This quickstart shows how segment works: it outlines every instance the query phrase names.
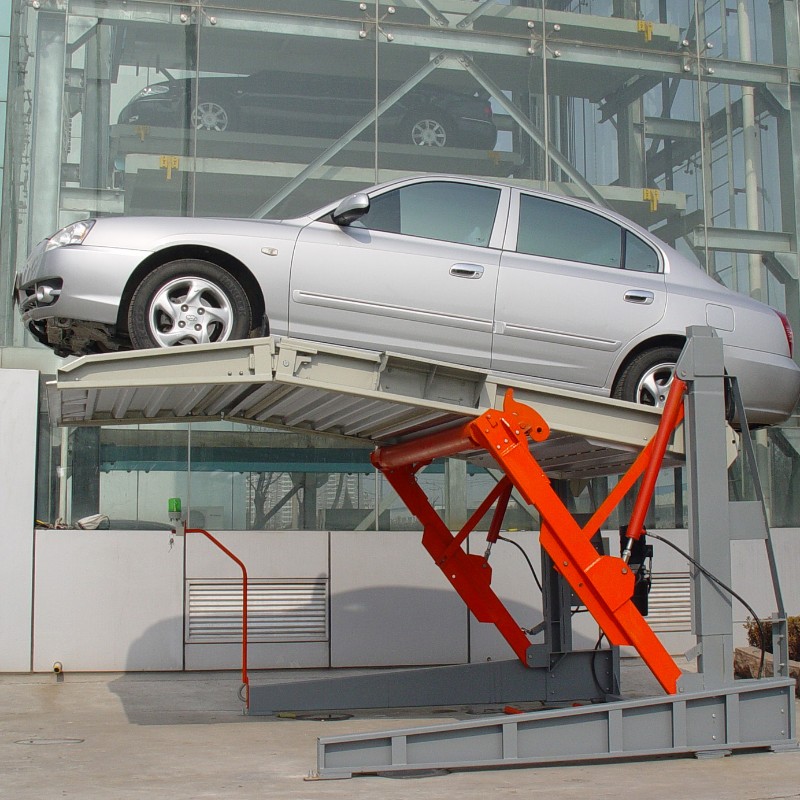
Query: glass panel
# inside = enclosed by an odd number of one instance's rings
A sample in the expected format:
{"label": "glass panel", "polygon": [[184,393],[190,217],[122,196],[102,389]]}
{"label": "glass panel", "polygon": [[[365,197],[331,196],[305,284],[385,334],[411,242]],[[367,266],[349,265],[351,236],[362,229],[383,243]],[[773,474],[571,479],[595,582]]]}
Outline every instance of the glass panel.
{"label": "glass panel", "polygon": [[375,78],[375,42],[358,35],[362,14],[357,3],[321,2],[249,4],[244,8],[218,6],[205,8],[209,19],[201,26],[196,110],[194,117],[196,156],[193,191],[194,213],[199,216],[284,217],[299,215],[375,182],[374,136]]}
{"label": "glass panel", "polygon": [[117,427],[99,429],[100,478],[99,483],[99,511],[109,517],[111,528],[142,528],[155,529],[168,528],[167,502],[170,497],[182,497],[185,512],[189,497],[188,480],[188,434],[187,425],[170,425]]}
{"label": "glass panel", "polygon": [[[0,36],[9,36],[10,34],[12,11],[12,0],[0,0]],[[4,85],[7,76],[4,72],[2,76]],[[4,66],[8,64],[7,60],[2,62]]]}
{"label": "glass panel", "polygon": [[499,190],[459,183],[431,182],[406,187],[383,194],[371,200],[370,210],[356,222],[353,226],[407,235],[486,247],[493,228],[500,195]]}
{"label": "glass panel", "polygon": [[187,158],[191,155],[191,141],[184,123],[189,109],[181,88],[193,79],[196,67],[197,27],[172,13],[170,5],[153,4],[128,10],[122,17],[116,13],[92,15],[91,4],[68,16],[65,70],[64,119],[61,204],[62,224],[78,217],[113,214],[191,214],[192,208]]}
{"label": "glass panel", "polygon": [[517,252],[612,267],[621,267],[622,229],[614,223],[598,215],[573,206],[524,194],[521,198]]}
{"label": "glass panel", "polygon": [[350,530],[366,527],[374,528],[374,469],[369,460],[370,447],[361,443],[228,423],[194,423],[191,428],[191,511],[193,524],[212,529],[299,530]]}
{"label": "glass panel", "polygon": [[[792,75],[778,72],[764,78],[763,65],[788,60],[786,31],[797,30],[796,5],[766,1],[554,0],[458,4],[431,2],[395,6],[348,0],[220,0],[212,6],[92,0],[67,6],[67,15],[41,14],[25,3],[15,5],[13,21],[25,46],[11,48],[12,69],[18,80],[10,87],[0,262],[6,265],[0,286],[8,299],[14,273],[37,242],[74,218],[112,214],[284,216],[305,212],[376,182],[423,171],[509,178],[531,189],[543,188],[608,204],[695,259],[723,284],[786,309],[796,326],[800,323],[796,286],[782,262],[797,237],[791,123],[783,89]],[[3,344],[30,343],[7,299],[0,315]],[[785,233],[787,245],[775,254],[749,245],[748,230]],[[715,227],[743,231],[736,247],[721,251]],[[773,467],[783,475],[788,468],[785,454],[773,457]],[[87,433],[69,439],[82,448]]]}
{"label": "glass panel", "polygon": [[625,235],[625,269],[630,270],[655,273],[659,271],[659,261],[658,256],[654,249],[644,242],[638,237],[627,231]]}
{"label": "glass panel", "polygon": [[68,527],[168,530],[167,501],[170,497],[188,498],[188,433],[184,425],[155,425],[99,428],[52,429],[47,437],[39,437],[51,452],[40,450],[36,517],[44,524]]}

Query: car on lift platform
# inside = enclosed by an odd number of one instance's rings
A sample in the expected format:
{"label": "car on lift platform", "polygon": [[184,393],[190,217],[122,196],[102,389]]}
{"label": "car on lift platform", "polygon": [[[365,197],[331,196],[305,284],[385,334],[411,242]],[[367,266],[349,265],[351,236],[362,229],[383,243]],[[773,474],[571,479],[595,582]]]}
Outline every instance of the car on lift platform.
{"label": "car on lift platform", "polygon": [[[148,85],[135,95],[119,114],[118,124],[157,126],[223,133],[232,131],[337,138],[371,113],[376,103],[374,82],[353,78],[341,81],[330,76],[264,71],[248,76],[202,77],[198,82],[191,78],[173,79]],[[382,113],[379,119],[379,135],[382,141],[436,147],[453,146],[491,150],[495,146],[497,134],[488,93],[480,89],[471,94],[424,82],[413,87]],[[385,98],[400,85],[383,81],[378,86],[379,95]]]}
{"label": "car on lift platform", "polygon": [[775,424],[791,415],[800,394],[800,369],[792,359],[793,333],[785,314],[718,284],[696,265],[620,214],[587,203],[503,183],[453,176],[424,175],[373,186],[299,218],[284,220],[147,217],[110,217],[74,222],[38,245],[17,277],[17,297],[24,322],[37,339],[62,356],[216,342],[267,334],[423,356],[660,408],[664,401],[688,325],[712,326],[723,339],[726,371],[738,377],[750,425]]}

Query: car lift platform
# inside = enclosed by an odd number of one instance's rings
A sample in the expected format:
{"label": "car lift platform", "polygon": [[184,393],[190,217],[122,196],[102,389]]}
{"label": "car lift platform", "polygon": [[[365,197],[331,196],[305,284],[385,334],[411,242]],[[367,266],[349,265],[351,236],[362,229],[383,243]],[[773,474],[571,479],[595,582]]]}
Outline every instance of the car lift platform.
{"label": "car lift platform", "polygon": [[[740,441],[724,420],[726,380],[720,339],[708,328],[690,328],[664,412],[494,375],[490,372],[405,356],[279,338],[81,358],[60,370],[50,400],[53,419],[66,426],[225,419],[368,440],[377,446],[372,460],[423,526],[423,545],[478,621],[494,623],[517,656],[517,662],[446,667],[253,688],[248,695],[250,713],[427,704],[567,699],[613,702],[401,731],[319,739],[317,778],[349,777],[357,773],[530,764],[679,754],[720,755],[739,749],[796,747],[794,683],[789,677],[786,618],[752,444],[745,424]],[[688,487],[690,557],[703,567],[692,571],[693,630],[698,642],[687,657],[697,662],[697,672],[682,673],[649,627],[634,598],[634,551],[661,466],[685,463]],[[734,682],[732,597],[719,587],[731,582],[730,544],[733,539],[764,539],[777,608],[771,619],[776,678]],[[492,590],[489,557],[512,491],[538,510],[541,522],[544,621],[536,632],[522,630]],[[450,531],[416,482],[416,473],[435,457],[454,456],[497,468],[505,474],[460,532]],[[585,525],[576,522],[551,485],[552,480],[625,473]],[[663,698],[620,700],[618,646],[634,646],[667,694]],[[621,559],[604,554],[590,542],[615,506],[639,484]],[[570,615],[576,602],[586,606],[610,641],[612,649],[582,653],[572,650]],[[733,502],[728,498],[727,471],[740,445],[753,478],[757,501]],[[492,510],[485,555],[467,554],[461,546],[478,521]],[[734,378],[729,383],[740,421],[746,419]],[[545,633],[542,644],[529,641],[534,633]]]}
{"label": "car lift platform", "polygon": [[[491,408],[501,409],[506,391],[513,388],[515,399],[535,408],[548,422],[552,433],[547,441],[531,445],[546,473],[555,478],[589,477],[623,472],[655,432],[661,415],[653,409],[582,393],[570,392],[526,381],[505,379],[487,371],[402,355],[341,347],[288,338],[269,337],[167,350],[149,350],[82,357],[60,368],[50,400],[51,419],[59,425],[75,426],[220,420],[297,429],[364,440],[379,446],[408,441],[457,426]],[[666,455],[669,463],[683,463],[683,436],[679,430]],[[471,460],[495,464],[475,450]],[[730,459],[735,458],[735,440],[730,436]]]}

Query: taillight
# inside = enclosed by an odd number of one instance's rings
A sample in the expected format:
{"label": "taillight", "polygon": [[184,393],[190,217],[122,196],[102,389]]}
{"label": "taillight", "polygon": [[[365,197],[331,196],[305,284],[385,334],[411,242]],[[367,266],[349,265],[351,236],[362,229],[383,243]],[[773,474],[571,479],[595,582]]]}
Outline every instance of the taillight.
{"label": "taillight", "polygon": [[491,119],[493,115],[492,109],[491,105],[487,103],[484,108],[484,114],[487,119]]}
{"label": "taillight", "polygon": [[783,325],[788,344],[790,357],[793,357],[794,341],[794,336],[790,321],[784,313],[776,310],[775,312],[779,317]]}

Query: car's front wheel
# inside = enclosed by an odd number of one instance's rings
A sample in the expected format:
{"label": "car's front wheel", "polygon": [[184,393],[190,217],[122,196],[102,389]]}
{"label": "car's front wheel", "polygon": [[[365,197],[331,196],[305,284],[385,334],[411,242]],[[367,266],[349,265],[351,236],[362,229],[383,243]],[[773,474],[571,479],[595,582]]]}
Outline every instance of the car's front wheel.
{"label": "car's front wheel", "polygon": [[230,273],[213,263],[192,259],[183,259],[162,265],[146,276],[133,293],[128,313],[128,332],[134,349],[220,342],[245,338],[252,328],[252,309],[246,293],[241,285]]}
{"label": "car's front wheel", "polygon": [[212,99],[206,99],[200,101],[192,111],[191,118],[191,126],[197,130],[205,130],[219,132],[227,131],[233,124],[233,111],[225,105]]}
{"label": "car's front wheel", "polygon": [[624,368],[615,384],[612,394],[614,398],[662,409],[673,380],[675,367],[681,352],[681,348],[670,346],[660,346],[643,352],[634,357]]}

